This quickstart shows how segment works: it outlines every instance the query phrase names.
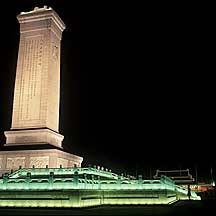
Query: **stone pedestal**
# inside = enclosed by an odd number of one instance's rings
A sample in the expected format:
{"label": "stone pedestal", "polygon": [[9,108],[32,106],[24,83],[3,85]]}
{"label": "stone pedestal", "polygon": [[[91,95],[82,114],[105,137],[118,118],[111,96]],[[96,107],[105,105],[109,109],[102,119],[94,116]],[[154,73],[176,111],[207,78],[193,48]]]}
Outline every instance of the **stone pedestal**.
{"label": "stone pedestal", "polygon": [[37,144],[50,144],[61,148],[62,147],[62,143],[64,136],[60,135],[60,134],[53,131],[49,129],[33,129],[31,130],[27,130],[9,131],[5,131],[4,133],[6,137],[6,146],[26,144],[30,145]]}
{"label": "stone pedestal", "polygon": [[23,150],[19,149],[21,150],[12,150],[1,151],[0,154],[0,175],[6,172],[10,172],[11,170],[15,171],[15,170],[19,169],[20,165],[23,168],[30,168],[33,166],[36,168],[44,168],[47,166],[50,168],[56,168],[60,167],[60,164],[63,168],[74,167],[75,164],[77,167],[81,167],[81,165],[83,158],[63,151],[64,150],[58,149],[33,149]]}

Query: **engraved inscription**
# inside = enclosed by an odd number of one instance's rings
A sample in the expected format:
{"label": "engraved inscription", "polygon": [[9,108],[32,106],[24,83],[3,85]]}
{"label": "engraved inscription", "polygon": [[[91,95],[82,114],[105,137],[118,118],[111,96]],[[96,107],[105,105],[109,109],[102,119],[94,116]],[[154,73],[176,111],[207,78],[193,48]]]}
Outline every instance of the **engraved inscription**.
{"label": "engraved inscription", "polygon": [[42,156],[40,157],[30,157],[30,166],[31,168],[34,164],[35,168],[45,168],[47,164],[48,166],[49,164],[49,157],[47,156]]}
{"label": "engraved inscription", "polygon": [[25,167],[25,157],[16,157],[14,158],[7,158],[7,163],[6,167],[7,169],[11,169],[15,170],[19,168],[19,166]]}
{"label": "engraved inscription", "polygon": [[20,110],[21,120],[35,120],[40,118],[40,109],[41,87],[42,66],[43,48],[43,38],[41,37],[37,37],[33,38],[27,38],[25,41],[23,51],[24,58],[23,59],[22,66],[23,64],[21,80],[20,107],[21,105]]}

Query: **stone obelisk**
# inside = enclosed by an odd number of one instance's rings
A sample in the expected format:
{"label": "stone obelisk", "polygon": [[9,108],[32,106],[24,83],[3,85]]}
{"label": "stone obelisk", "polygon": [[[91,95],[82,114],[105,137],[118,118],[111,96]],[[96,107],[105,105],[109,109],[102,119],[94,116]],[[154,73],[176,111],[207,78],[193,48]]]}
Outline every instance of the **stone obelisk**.
{"label": "stone obelisk", "polygon": [[65,28],[63,21],[59,17],[51,8],[43,7],[45,8],[36,8],[32,11],[28,12],[23,12],[19,15],[17,17],[20,24],[20,39],[14,94],[12,121],[11,131],[6,131],[5,133],[7,145],[13,145],[21,143],[49,143],[61,147],[63,136],[58,133],[59,128],[59,106],[60,84],[60,51],[62,32]]}
{"label": "stone obelisk", "polygon": [[[10,131],[5,131],[6,141],[4,154],[0,152],[0,169],[7,170],[16,168],[19,166],[29,167],[33,165],[37,167],[43,167],[47,165],[54,168],[60,164],[65,167],[69,167],[75,165],[80,166],[82,161],[81,157],[64,152],[62,148],[62,141],[64,137],[59,132],[59,113],[60,91],[60,52],[62,33],[65,28],[65,24],[53,9],[45,6],[42,8],[35,7],[32,11],[20,13],[17,17],[20,25],[20,38],[16,73],[14,93],[13,104],[12,123]],[[13,151],[7,151],[10,147],[14,147]],[[49,149],[51,145],[54,149]],[[16,149],[20,147],[22,151]],[[48,149],[44,148],[48,145]]]}

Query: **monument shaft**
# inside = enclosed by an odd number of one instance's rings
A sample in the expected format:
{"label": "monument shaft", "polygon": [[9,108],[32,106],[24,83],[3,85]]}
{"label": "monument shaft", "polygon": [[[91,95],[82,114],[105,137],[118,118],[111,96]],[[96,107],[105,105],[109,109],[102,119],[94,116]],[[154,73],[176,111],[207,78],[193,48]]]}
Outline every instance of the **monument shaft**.
{"label": "monument shaft", "polygon": [[59,129],[59,113],[60,91],[60,50],[62,33],[66,26],[54,10],[46,7],[40,8],[36,7],[33,11],[27,12],[23,12],[17,16],[17,18],[20,24],[20,39],[15,83],[11,131],[5,131],[6,141],[6,145],[33,144],[42,144],[46,143],[60,147],[62,144],[63,136],[58,133]]}
{"label": "monument shaft", "polygon": [[33,11],[21,14],[17,16],[20,24],[20,40],[15,84],[12,120],[12,125],[11,129],[42,128],[48,128],[58,132],[59,120],[59,106],[60,84],[60,41],[65,25],[54,11],[46,8],[36,9]]}

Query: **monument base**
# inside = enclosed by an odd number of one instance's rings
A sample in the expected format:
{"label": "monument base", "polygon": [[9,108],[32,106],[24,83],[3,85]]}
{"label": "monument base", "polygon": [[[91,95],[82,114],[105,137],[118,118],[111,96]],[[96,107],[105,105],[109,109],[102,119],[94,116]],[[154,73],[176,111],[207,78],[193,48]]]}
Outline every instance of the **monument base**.
{"label": "monument base", "polygon": [[62,143],[64,136],[49,129],[27,129],[23,130],[17,130],[5,131],[4,133],[6,138],[6,142],[5,146],[20,145],[26,144],[30,145],[37,144],[49,144],[62,148]]}
{"label": "monument base", "polygon": [[[81,164],[83,160],[83,158],[70,153],[64,151],[60,149],[53,149],[52,145],[46,145],[41,145],[39,146],[46,148],[44,149],[39,149],[40,147],[32,145],[28,146],[28,149],[22,150],[27,147],[25,145],[21,146],[17,146],[11,146],[3,147],[4,151],[0,151],[0,173],[2,174],[6,172],[11,172],[11,170],[15,171],[21,167],[24,168],[32,168],[33,166],[36,168],[44,168],[47,166],[50,168],[57,168],[61,166],[64,168],[72,168],[75,164],[77,167],[81,167]],[[17,149],[15,151],[14,147]]]}

